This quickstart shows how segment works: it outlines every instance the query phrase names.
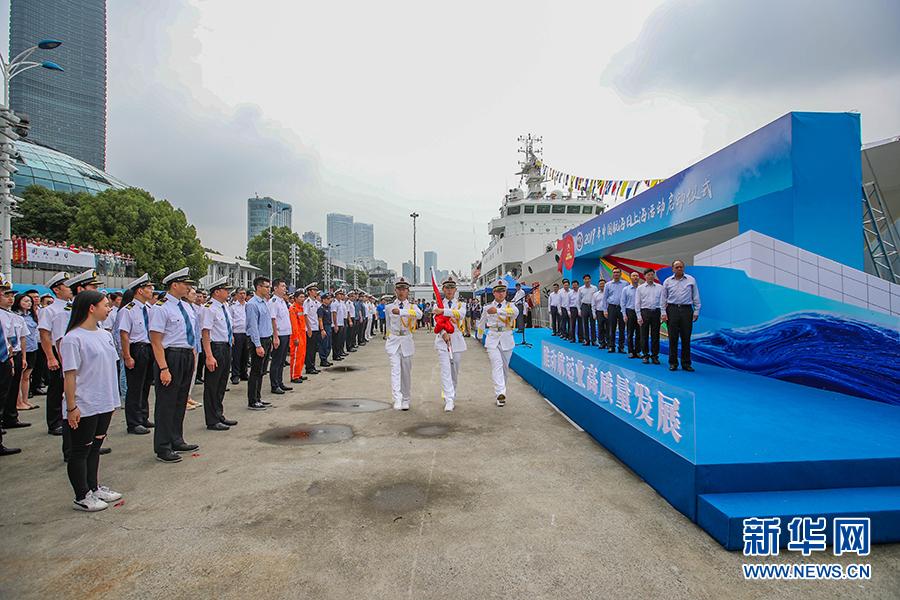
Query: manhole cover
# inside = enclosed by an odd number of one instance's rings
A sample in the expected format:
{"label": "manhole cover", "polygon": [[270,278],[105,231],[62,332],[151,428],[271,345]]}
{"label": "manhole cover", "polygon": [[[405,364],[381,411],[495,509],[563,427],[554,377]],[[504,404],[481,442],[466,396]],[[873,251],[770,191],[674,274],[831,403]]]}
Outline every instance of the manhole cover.
{"label": "manhole cover", "polygon": [[260,441],[274,444],[291,445],[300,445],[329,443],[347,440],[353,437],[352,429],[348,426],[342,425],[313,425],[311,426],[298,426],[274,429],[264,432],[260,436]]}
{"label": "manhole cover", "polygon": [[309,403],[298,408],[304,410],[319,410],[341,412],[373,412],[390,408],[391,404],[365,399],[333,399]]}
{"label": "manhole cover", "polygon": [[439,437],[444,435],[449,432],[449,427],[438,425],[433,425],[431,426],[426,426],[415,428],[410,431],[412,434],[424,437]]}
{"label": "manhole cover", "polygon": [[334,372],[344,372],[361,371],[365,370],[365,367],[358,366],[342,365],[335,366],[326,368],[327,371]]}
{"label": "manhole cover", "polygon": [[427,495],[414,486],[409,484],[399,484],[388,487],[379,489],[371,499],[373,505],[378,509],[387,511],[398,512],[412,510],[422,506],[426,503]]}

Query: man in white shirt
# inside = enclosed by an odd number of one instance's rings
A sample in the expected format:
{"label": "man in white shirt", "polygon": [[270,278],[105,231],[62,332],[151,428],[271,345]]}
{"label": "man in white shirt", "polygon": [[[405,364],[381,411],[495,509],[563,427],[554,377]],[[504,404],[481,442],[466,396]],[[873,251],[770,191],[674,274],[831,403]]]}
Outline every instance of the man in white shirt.
{"label": "man in white shirt", "polygon": [[655,270],[651,268],[644,269],[645,283],[637,288],[635,295],[635,307],[638,314],[638,323],[641,328],[641,346],[643,350],[643,363],[661,364],[658,358],[660,341],[661,308],[660,303],[662,287],[657,280]]}
{"label": "man in white shirt", "polygon": [[570,336],[569,327],[570,320],[569,305],[570,284],[568,279],[564,278],[562,282],[563,289],[559,291],[558,301],[560,336],[564,339],[568,340]]}
{"label": "man in white shirt", "polygon": [[273,296],[268,303],[273,326],[273,347],[269,369],[271,389],[272,394],[280,395],[293,389],[283,384],[283,374],[285,361],[290,345],[291,326],[288,306],[285,298],[287,290],[286,282],[280,278],[272,281]]}
{"label": "man in white shirt", "polygon": [[51,333],[54,317],[68,305],[72,297],[72,292],[68,285],[70,275],[66,272],[60,272],[53,276],[46,284],[55,297],[53,303],[42,309],[39,314],[39,328],[41,349],[45,355],[49,381],[47,390],[46,405],[46,418],[49,434],[63,436],[62,402],[63,398],[63,377],[59,367],[58,352],[53,342]]}
{"label": "man in white shirt", "polygon": [[231,369],[231,383],[236,385],[241,381],[248,381],[249,348],[246,330],[246,319],[245,308],[247,292],[245,288],[238,288],[234,295],[233,301],[229,307],[231,318],[233,334],[233,339]]}
{"label": "man in white shirt", "polygon": [[307,319],[306,327],[307,338],[305,364],[305,370],[308,375],[319,373],[315,365],[315,359],[318,352],[321,335],[320,330],[318,314],[318,310],[322,304],[317,286],[317,282],[312,282],[304,288],[307,297],[303,305],[305,318]]}
{"label": "man in white shirt", "polygon": [[581,322],[583,335],[583,346],[597,345],[596,340],[597,337],[596,326],[592,308],[593,295],[597,292],[597,288],[591,284],[591,277],[588,273],[583,276],[584,285],[579,290],[579,302],[578,307],[581,318]]}
{"label": "man in white shirt", "polygon": [[520,282],[516,282],[516,291],[511,304],[515,305],[519,312],[516,321],[516,326],[517,332],[522,333],[524,328],[524,318],[525,314],[524,305],[525,293]]}
{"label": "man in white shirt", "polygon": [[605,290],[606,280],[602,278],[598,282],[599,287],[592,298],[592,310],[594,313],[597,324],[598,334],[598,343],[600,349],[606,349],[607,345],[607,337],[606,333],[607,327],[607,320],[605,314],[607,307],[604,290]]}
{"label": "man in white shirt", "polygon": [[571,282],[572,287],[568,295],[568,302],[570,317],[570,334],[569,343],[583,342],[584,334],[583,329],[579,321],[580,299],[579,283],[576,279]]}
{"label": "man in white shirt", "polygon": [[553,291],[548,296],[548,305],[550,313],[551,321],[552,336],[559,336],[559,309],[558,305],[559,299],[559,284],[553,283]]}

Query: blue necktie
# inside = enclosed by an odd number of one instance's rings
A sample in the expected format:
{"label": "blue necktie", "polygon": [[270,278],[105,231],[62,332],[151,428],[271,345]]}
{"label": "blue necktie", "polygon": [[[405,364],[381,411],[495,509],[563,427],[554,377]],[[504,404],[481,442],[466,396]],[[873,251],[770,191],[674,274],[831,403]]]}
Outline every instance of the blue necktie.
{"label": "blue necktie", "polygon": [[9,354],[4,330],[3,331],[2,323],[0,323],[0,338],[3,342],[0,346],[0,363],[6,362],[9,358]]}
{"label": "blue necktie", "polygon": [[185,321],[185,324],[188,344],[192,347],[195,347],[195,342],[193,328],[191,322],[185,309],[180,301],[176,301]]}
{"label": "blue necktie", "polygon": [[149,323],[147,307],[144,303],[142,306],[144,325],[145,323],[145,329],[149,336]]}
{"label": "blue necktie", "polygon": [[222,306],[222,310],[226,320],[228,333],[228,342],[231,346],[232,342],[232,328],[228,314],[228,310],[224,304]]}

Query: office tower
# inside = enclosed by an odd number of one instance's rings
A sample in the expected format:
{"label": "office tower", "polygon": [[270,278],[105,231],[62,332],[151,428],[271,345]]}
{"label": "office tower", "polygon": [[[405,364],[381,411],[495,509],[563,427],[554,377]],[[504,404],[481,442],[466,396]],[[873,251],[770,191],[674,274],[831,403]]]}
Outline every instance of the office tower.
{"label": "office tower", "polygon": [[327,233],[327,243],[333,248],[331,256],[340,260],[346,263],[351,263],[355,254],[355,233],[353,216],[336,213],[329,213],[326,218],[327,222],[326,235]]}
{"label": "office tower", "polygon": [[414,280],[413,275],[413,265],[412,261],[408,261],[403,263],[402,268],[402,276],[408,279],[409,281],[417,283],[422,283],[421,274],[421,267],[416,265],[415,272],[416,276]]}
{"label": "office tower", "polygon": [[81,160],[101,170],[105,170],[106,144],[106,105],[107,73],[106,0],[67,0],[63,2],[37,2],[33,0],[10,0],[10,59],[46,38],[61,41],[62,45],[52,50],[36,50],[27,60],[41,63],[47,61],[58,64],[65,72],[36,68],[17,74],[10,82],[10,107],[15,111],[29,115],[31,123],[29,138]]}
{"label": "office tower", "polygon": [[354,256],[357,260],[365,262],[365,260],[374,258],[374,229],[372,224],[361,223],[357,222],[354,226],[355,255]]}
{"label": "office tower", "polygon": [[322,249],[322,238],[319,232],[309,231],[302,234],[301,240],[306,243],[310,244],[318,249]]}
{"label": "office tower", "polygon": [[423,270],[426,276],[430,282],[431,272],[431,268],[435,269],[436,276],[440,279],[437,269],[437,256],[436,252],[430,251],[426,251],[424,254],[423,266]]}
{"label": "office tower", "polygon": [[247,202],[248,210],[248,242],[270,226],[270,219],[272,219],[272,224],[275,228],[287,226],[292,227],[292,208],[290,204],[277,201],[267,196],[262,198],[249,198]]}

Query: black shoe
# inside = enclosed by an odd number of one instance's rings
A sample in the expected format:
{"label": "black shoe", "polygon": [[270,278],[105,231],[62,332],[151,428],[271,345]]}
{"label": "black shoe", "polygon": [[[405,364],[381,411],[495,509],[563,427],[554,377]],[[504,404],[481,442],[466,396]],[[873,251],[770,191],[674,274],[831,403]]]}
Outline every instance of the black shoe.
{"label": "black shoe", "polygon": [[628,356],[629,359],[638,358],[638,355],[634,353],[629,353]]}
{"label": "black shoe", "polygon": [[100,455],[110,454],[112,450],[111,449],[110,447],[101,447],[100,451],[99,452]]}
{"label": "black shoe", "polygon": [[230,388],[226,387],[224,391],[226,392],[230,391]]}
{"label": "black shoe", "polygon": [[677,371],[678,369],[679,368],[675,365],[670,365],[669,368],[670,371]]}
{"label": "black shoe", "polygon": [[338,361],[343,361],[344,359],[344,357],[343,356],[339,356],[334,358],[331,360]]}
{"label": "black shoe", "polygon": [[181,445],[173,445],[173,450],[176,452],[190,452],[198,449],[200,447],[195,444],[185,444]]}
{"label": "black shoe", "polygon": [[201,378],[196,378],[195,383],[197,384],[201,384],[203,383],[203,379]]}
{"label": "black shoe", "polygon": [[234,385],[238,385],[240,381],[239,379],[233,378],[231,380],[231,384]]}
{"label": "black shoe", "polygon": [[626,354],[626,353],[625,349],[620,347],[618,350],[618,353]]}
{"label": "black shoe", "polygon": [[0,429],[0,436],[5,435],[8,433],[7,431],[1,428]]}
{"label": "black shoe", "polygon": [[285,392],[288,392],[293,390],[294,389],[288,386],[284,386],[283,383],[280,387],[281,390]]}
{"label": "black shoe", "polygon": [[658,365],[661,364],[658,358],[652,358],[651,360],[652,364]]}
{"label": "black shoe", "polygon": [[[307,370],[307,374],[312,374],[310,375],[319,374],[320,372],[320,371],[316,369],[312,369],[314,370]],[[329,366],[331,366],[330,363]]]}
{"label": "black shoe", "polygon": [[224,423],[220,422],[219,422],[212,425],[208,425],[207,428],[208,430],[223,431],[228,430],[231,428],[229,426]]}
{"label": "black shoe", "polygon": [[286,393],[280,388],[271,388],[270,393],[278,395],[282,395]]}
{"label": "black shoe", "polygon": [[283,367],[290,367],[290,365],[289,361],[285,361],[283,364]]}
{"label": "black shoe", "polygon": [[644,364],[648,364],[650,363],[650,359],[648,357],[644,357],[642,360],[643,365]]}
{"label": "black shoe", "polygon": [[352,348],[348,351],[351,352],[356,352],[357,350],[356,348]]}
{"label": "black shoe", "polygon": [[127,433],[132,434],[143,435],[151,433],[150,429],[145,427],[142,425],[135,426],[137,427],[127,429]]}
{"label": "black shoe", "polygon": [[591,345],[595,347],[599,346],[598,345],[596,342],[592,342]]}
{"label": "black shoe", "polygon": [[155,423],[151,421],[145,421],[143,424],[143,426],[149,429],[151,429],[155,427]]}
{"label": "black shoe", "polygon": [[48,433],[55,436],[62,436],[63,434],[63,430],[62,426],[57,427],[57,428],[49,430]]}
{"label": "black shoe", "polygon": [[695,370],[693,367],[689,366],[683,366],[683,370],[686,371],[691,372],[695,372]]}
{"label": "black shoe", "polygon": [[251,410],[255,410],[260,411],[265,410],[269,407],[259,402],[253,402],[255,403],[249,404],[248,409]]}
{"label": "black shoe", "polygon": [[157,455],[157,460],[166,463],[176,463],[181,461],[183,459],[173,451],[169,450]]}
{"label": "black shoe", "polygon": [[22,452],[20,448],[9,448],[4,446],[0,443],[0,456],[15,454]]}
{"label": "black shoe", "polygon": [[294,384],[298,384],[302,383],[305,379],[306,378],[300,378],[296,379],[291,379],[290,382]]}
{"label": "black shoe", "polygon": [[250,377],[243,375],[241,377],[240,375],[240,380],[243,381],[248,381]]}
{"label": "black shoe", "polygon": [[18,420],[10,423],[4,423],[2,428],[9,429],[22,428],[31,426],[31,423],[22,422]]}
{"label": "black shoe", "polygon": [[238,423],[238,421],[226,419],[222,419],[222,423],[230,427],[236,426]]}
{"label": "black shoe", "polygon": [[[333,363],[327,361],[325,362],[320,364],[320,366],[324,368],[333,366]],[[310,374],[310,371],[307,371],[308,374]]]}
{"label": "black shoe", "polygon": [[34,396],[35,395],[46,395],[47,393],[46,389],[42,388],[38,388],[33,391]]}
{"label": "black shoe", "polygon": [[609,353],[615,353],[615,349],[613,348],[612,348],[607,351]]}
{"label": "black shoe", "polygon": [[586,343],[582,343],[582,346],[590,346],[592,345],[588,342],[584,342]]}

